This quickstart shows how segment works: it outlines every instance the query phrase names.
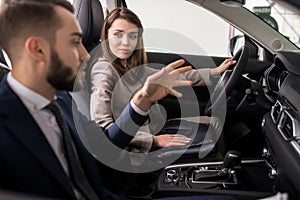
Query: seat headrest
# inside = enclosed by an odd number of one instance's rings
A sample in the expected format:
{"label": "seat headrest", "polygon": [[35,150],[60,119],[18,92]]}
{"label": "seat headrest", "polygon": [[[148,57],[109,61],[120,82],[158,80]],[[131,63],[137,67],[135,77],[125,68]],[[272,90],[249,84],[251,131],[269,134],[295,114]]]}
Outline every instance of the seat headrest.
{"label": "seat headrest", "polygon": [[82,40],[84,45],[88,51],[90,51],[96,46],[99,44],[101,30],[103,23],[104,19],[103,10],[101,4],[99,0],[74,0],[73,5],[75,9],[75,16],[79,23],[83,32],[83,36]]}

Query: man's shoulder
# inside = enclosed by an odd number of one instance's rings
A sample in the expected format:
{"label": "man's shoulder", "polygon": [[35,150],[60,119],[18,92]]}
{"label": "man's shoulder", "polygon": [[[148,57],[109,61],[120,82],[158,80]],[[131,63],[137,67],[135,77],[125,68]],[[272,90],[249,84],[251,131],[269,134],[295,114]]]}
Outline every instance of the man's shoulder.
{"label": "man's shoulder", "polygon": [[13,114],[14,112],[18,112],[19,110],[20,101],[17,96],[12,90],[9,86],[6,80],[3,80],[0,85],[0,115]]}
{"label": "man's shoulder", "polygon": [[5,79],[1,81],[0,86],[0,101],[5,101],[9,99],[9,98],[13,98],[15,95],[15,94],[9,86],[7,81],[6,78]]}

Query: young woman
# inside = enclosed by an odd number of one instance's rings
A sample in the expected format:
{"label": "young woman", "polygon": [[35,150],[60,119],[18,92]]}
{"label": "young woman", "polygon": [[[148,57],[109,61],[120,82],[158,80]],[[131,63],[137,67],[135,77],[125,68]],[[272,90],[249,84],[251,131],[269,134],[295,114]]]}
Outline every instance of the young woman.
{"label": "young woman", "polygon": [[[110,12],[104,22],[101,35],[101,42],[103,54],[92,67],[91,74],[91,87],[90,110],[91,118],[107,129],[121,113],[134,93],[141,88],[149,75],[153,74],[156,70],[147,66],[147,59],[144,47],[142,33],[143,35],[143,27],[137,15],[127,8],[117,8]],[[148,152],[152,147],[181,146],[188,143],[191,139],[179,134],[168,134],[155,136],[156,130],[160,130],[164,124],[166,118],[162,113],[158,105],[151,107],[149,114],[150,114],[151,123],[142,127],[131,143],[131,150],[135,152]],[[185,78],[189,80],[193,80],[193,85],[204,85],[210,83],[209,76],[219,74],[226,70],[230,65],[235,63],[230,59],[226,59],[219,67],[208,69],[191,70],[185,73]]]}

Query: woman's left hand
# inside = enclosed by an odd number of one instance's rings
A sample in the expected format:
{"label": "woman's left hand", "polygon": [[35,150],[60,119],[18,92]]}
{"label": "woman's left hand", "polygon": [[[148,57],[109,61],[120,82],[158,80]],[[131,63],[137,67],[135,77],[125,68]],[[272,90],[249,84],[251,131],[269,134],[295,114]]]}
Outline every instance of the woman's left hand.
{"label": "woman's left hand", "polygon": [[183,146],[187,144],[191,141],[191,139],[183,135],[179,134],[162,134],[164,135],[153,136],[153,145],[160,148],[162,147],[179,146]]}

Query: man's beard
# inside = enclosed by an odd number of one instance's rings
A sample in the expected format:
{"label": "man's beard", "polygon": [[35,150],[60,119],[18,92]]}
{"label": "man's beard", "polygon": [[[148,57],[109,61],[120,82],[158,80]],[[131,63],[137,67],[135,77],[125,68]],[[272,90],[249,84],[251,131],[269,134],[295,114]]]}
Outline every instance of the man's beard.
{"label": "man's beard", "polygon": [[78,73],[78,80],[76,80],[76,78],[77,72],[75,76],[74,74],[71,66],[65,65],[58,55],[57,52],[52,49],[51,50],[51,64],[50,62],[49,70],[47,76],[47,80],[54,88],[58,90],[73,91],[78,91],[82,89],[83,85],[82,80],[85,77],[80,75],[84,72],[80,71]]}

